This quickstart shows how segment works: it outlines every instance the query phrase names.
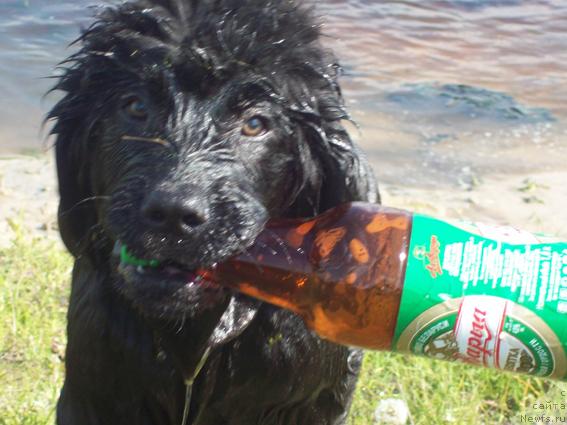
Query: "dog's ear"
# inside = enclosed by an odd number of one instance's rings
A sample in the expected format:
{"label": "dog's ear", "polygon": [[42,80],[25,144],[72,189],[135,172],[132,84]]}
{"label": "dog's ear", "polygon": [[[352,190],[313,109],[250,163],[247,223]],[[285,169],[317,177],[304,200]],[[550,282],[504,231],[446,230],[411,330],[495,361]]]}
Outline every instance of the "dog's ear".
{"label": "dog's ear", "polygon": [[323,211],[342,203],[357,201],[376,203],[380,202],[379,192],[373,171],[365,156],[352,141],[348,133],[339,120],[323,123],[322,130],[315,136],[316,140],[311,143],[317,159],[321,165],[322,178],[319,199],[319,211]]}
{"label": "dog's ear", "polygon": [[[294,112],[305,136],[305,144],[300,143],[299,154],[302,179],[302,187],[294,205],[305,205],[303,215],[317,214],[342,203],[357,201],[380,203],[380,197],[374,174],[365,156],[352,141],[342,122],[350,119],[345,109],[340,89],[336,83],[336,74],[332,76],[325,75],[323,83],[319,85],[319,90],[303,90],[303,94],[296,97]],[[318,78],[323,73],[317,73]]]}
{"label": "dog's ear", "polygon": [[68,250],[75,256],[79,256],[84,250],[84,245],[89,243],[89,232],[96,227],[96,212],[91,201],[93,197],[90,175],[91,170],[89,158],[88,140],[93,130],[89,115],[95,105],[90,104],[85,105],[84,98],[80,95],[84,77],[80,68],[74,68],[63,75],[53,90],[61,90],[67,93],[53,108],[46,119],[56,121],[50,133],[56,136],[55,151],[60,198],[58,213],[58,219],[61,236]]}

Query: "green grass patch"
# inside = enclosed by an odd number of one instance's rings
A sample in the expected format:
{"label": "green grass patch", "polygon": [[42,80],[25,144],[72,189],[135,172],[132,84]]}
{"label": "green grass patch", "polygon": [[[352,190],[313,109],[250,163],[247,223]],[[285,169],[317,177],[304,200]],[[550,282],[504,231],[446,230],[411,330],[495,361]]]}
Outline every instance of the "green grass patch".
{"label": "green grass patch", "polygon": [[65,343],[65,319],[69,286],[71,259],[64,251],[53,242],[48,242],[41,238],[34,238],[16,225],[11,224],[16,236],[14,244],[8,249],[0,249],[0,425],[39,425],[54,423],[54,410],[64,373],[64,369],[62,359]]}
{"label": "green grass patch", "polygon": [[[11,248],[0,250],[0,389],[0,425],[41,425],[54,423],[54,410],[64,373],[62,359],[65,343],[65,319],[72,259],[55,243],[32,237],[17,226],[12,225],[17,237]],[[373,425],[373,412],[380,399],[399,398],[407,402],[411,413],[410,424],[520,424],[520,414],[567,416],[567,411],[533,409],[533,404],[539,401],[557,403],[566,402],[560,391],[567,391],[567,384],[499,372],[473,367],[390,353],[367,353],[363,371],[351,412],[349,425]]]}
{"label": "green grass patch", "polygon": [[442,424],[521,424],[521,415],[567,416],[567,410],[534,408],[534,403],[550,401],[559,405],[566,402],[561,393],[567,394],[567,384],[556,381],[534,378],[471,366],[440,361],[394,353],[374,353],[367,353],[351,412],[349,425],[365,425],[372,424],[373,411],[379,400],[387,398],[399,398],[407,402],[411,416],[409,423],[429,425]]}

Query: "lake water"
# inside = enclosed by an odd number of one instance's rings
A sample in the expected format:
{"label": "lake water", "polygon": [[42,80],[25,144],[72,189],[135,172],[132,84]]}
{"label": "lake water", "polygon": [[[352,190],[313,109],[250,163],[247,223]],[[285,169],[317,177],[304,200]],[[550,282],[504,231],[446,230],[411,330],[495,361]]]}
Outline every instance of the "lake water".
{"label": "lake water", "polygon": [[[529,173],[564,168],[567,157],[567,0],[417,0],[395,1],[361,0],[327,0],[318,2],[318,10],[324,21],[325,44],[335,51],[345,69],[342,85],[349,108],[359,127],[349,128],[370,158],[380,180],[415,186],[468,186],[489,173]],[[0,0],[0,153],[42,149],[41,120],[57,96],[41,97],[54,81],[44,78],[54,74],[54,65],[74,50],[65,48],[78,34],[80,27],[88,24],[93,13],[92,0]]]}

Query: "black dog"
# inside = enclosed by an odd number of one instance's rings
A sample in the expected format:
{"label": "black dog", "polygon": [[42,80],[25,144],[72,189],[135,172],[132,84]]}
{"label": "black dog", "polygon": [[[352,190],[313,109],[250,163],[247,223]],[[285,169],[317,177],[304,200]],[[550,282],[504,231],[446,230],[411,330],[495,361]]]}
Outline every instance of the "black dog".
{"label": "black dog", "polygon": [[[308,330],[297,316],[194,278],[191,270],[217,263],[249,247],[269,217],[309,217],[344,202],[359,200],[378,202],[378,194],[370,168],[354,146],[339,120],[347,118],[337,81],[338,67],[333,57],[319,46],[319,30],[309,11],[289,0],[141,0],[106,9],[81,37],[82,49],[70,58],[56,88],[66,93],[52,111],[60,192],[60,228],[64,242],[76,259],[69,307],[65,381],[57,408],[58,425],[181,425],[185,407],[189,407],[188,425],[308,424],[344,424],[360,368],[361,352],[322,341]],[[161,260],[162,268],[136,267],[118,263],[116,251],[127,247],[136,258]],[[196,375],[191,397],[185,390]]]}

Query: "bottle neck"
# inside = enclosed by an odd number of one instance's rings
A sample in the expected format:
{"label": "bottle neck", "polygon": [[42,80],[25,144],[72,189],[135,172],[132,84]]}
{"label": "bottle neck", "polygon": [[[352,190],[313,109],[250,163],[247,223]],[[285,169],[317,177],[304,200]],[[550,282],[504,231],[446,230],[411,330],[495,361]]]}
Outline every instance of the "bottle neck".
{"label": "bottle neck", "polygon": [[310,298],[307,293],[309,289],[307,284],[314,271],[310,265],[305,251],[299,247],[294,247],[287,237],[289,226],[285,225],[272,225],[264,230],[257,238],[253,246],[243,253],[223,263],[217,265],[212,272],[214,280],[250,296],[293,311],[300,314],[302,306]]}

